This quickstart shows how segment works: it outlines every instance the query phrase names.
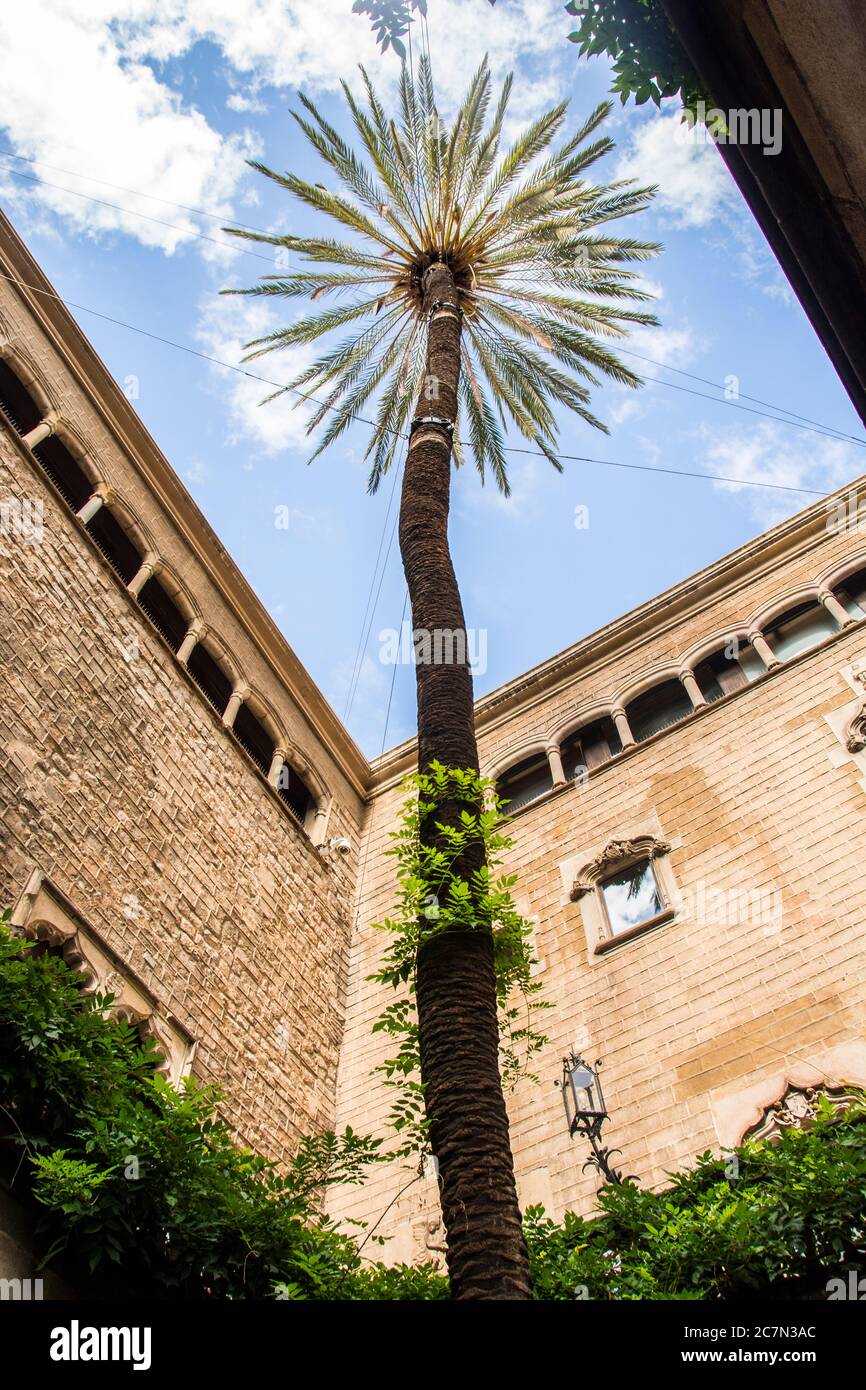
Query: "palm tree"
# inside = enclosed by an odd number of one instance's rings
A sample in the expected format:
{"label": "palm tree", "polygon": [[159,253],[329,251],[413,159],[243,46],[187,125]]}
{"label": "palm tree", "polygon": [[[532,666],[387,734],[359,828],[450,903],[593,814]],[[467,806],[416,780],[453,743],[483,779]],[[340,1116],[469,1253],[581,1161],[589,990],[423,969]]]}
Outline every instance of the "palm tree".
{"label": "palm tree", "polygon": [[[340,193],[253,161],[253,167],[353,234],[349,241],[228,229],[238,236],[289,249],[306,268],[265,278],[245,293],[289,299],[343,299],[247,345],[249,358],[314,341],[349,324],[359,326],[273,395],[294,392],[317,401],[308,428],[327,422],[313,457],[324,451],[375,401],[369,447],[371,492],[406,448],[399,520],[399,539],[416,634],[465,633],[465,619],[447,538],[451,468],[470,454],[479,473],[508,493],[505,429],[512,425],[558,468],[556,406],[564,406],[596,429],[606,428],[589,412],[590,389],[603,376],[633,388],[641,383],[600,340],[624,336],[630,323],[655,323],[653,316],[629,305],[648,299],[626,266],[655,254],[656,246],[610,235],[608,223],[644,208],[653,192],[624,182],[595,186],[584,175],[613,145],[608,137],[593,138],[611,109],[605,102],[555,150],[550,149],[566,119],[566,102],[536,120],[506,153],[499,154],[512,80],[509,76],[492,111],[492,81],[485,58],[450,129],[438,117],[429,61],[421,60],[416,77],[404,63],[399,86],[399,116],[390,120],[364,69],[366,109],[343,83],[351,117],[367,156],[366,163],[303,94],[297,124],[344,188]],[[530,1288],[498,1062],[496,994],[490,930],[433,935],[417,953],[416,984],[422,1075],[433,1150],[438,1158],[452,1289],[456,1298],[528,1298]],[[478,770],[472,683],[464,642],[452,662],[416,663],[419,771],[437,762],[448,768]],[[438,824],[455,823],[464,807],[456,802],[437,809]],[[434,845],[440,832],[427,820],[421,841]],[[468,879],[483,858],[462,867]]]}

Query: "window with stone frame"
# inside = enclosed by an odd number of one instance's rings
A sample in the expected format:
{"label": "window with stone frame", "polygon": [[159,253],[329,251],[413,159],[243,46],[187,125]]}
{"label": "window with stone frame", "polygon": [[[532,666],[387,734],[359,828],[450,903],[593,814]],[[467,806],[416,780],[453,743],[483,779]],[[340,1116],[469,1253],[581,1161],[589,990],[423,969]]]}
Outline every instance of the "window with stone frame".
{"label": "window with stone frame", "polygon": [[599,890],[611,937],[617,937],[653,923],[666,910],[651,858],[642,858],[618,870],[600,881]]}
{"label": "window with stone frame", "polygon": [[93,484],[73,454],[60,438],[51,434],[32,449],[33,456],[71,510],[79,512],[93,493]]}
{"label": "window with stone frame", "polygon": [[775,1141],[785,1130],[793,1128],[809,1129],[817,1117],[821,1104],[827,1105],[842,1118],[849,1107],[857,1101],[856,1093],[841,1086],[826,1085],[804,1086],[789,1085],[781,1097],[764,1110],[758,1122],[750,1126],[742,1136],[740,1142]]}
{"label": "window with stone frame", "polygon": [[835,590],[838,599],[849,614],[856,619],[866,618],[866,568],[863,568],[845,579]]}
{"label": "window with stone frame", "polygon": [[26,435],[39,424],[43,413],[9,363],[0,358],[0,412],[16,432],[21,436]]}
{"label": "window with stone frame", "polygon": [[674,919],[674,886],[670,870],[664,861],[672,846],[654,834],[643,834],[627,838],[610,840],[594,858],[581,866],[570,893],[572,901],[580,902],[590,955],[600,955],[617,944],[627,941]]}
{"label": "window with stone frame", "polygon": [[[178,1019],[157,1000],[146,985],[50,879],[37,869],[31,875],[11,914],[12,929],[36,944],[36,950],[57,953],[79,977],[82,993],[111,996],[105,1011],[111,1017],[122,1018],[137,1031],[142,1039],[153,1043],[162,1058],[156,1070],[175,1086],[190,1073],[196,1050],[196,1043]],[[133,920],[143,910],[137,896],[129,893],[122,902],[123,915]]]}
{"label": "window with stone frame", "polygon": [[698,663],[693,670],[703,697],[710,703],[714,703],[751,683],[766,670],[758,655],[747,645],[729,644],[724,648]]}

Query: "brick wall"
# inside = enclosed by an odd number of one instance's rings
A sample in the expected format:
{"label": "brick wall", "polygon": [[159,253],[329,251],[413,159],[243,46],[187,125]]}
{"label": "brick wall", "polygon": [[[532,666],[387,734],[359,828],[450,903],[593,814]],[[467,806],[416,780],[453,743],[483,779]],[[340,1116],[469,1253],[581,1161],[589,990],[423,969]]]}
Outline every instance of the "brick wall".
{"label": "brick wall", "polygon": [[[622,1148],[624,1169],[651,1185],[704,1149],[730,1146],[787,1087],[826,1080],[866,1082],[864,994],[866,990],[866,754],[847,754],[841,733],[858,700],[850,665],[866,659],[866,622],[861,621],[812,651],[601,768],[582,786],[569,785],[516,815],[507,869],[518,873],[517,902],[536,922],[536,943],[549,1011],[544,1024],[551,1041],[537,1063],[541,1084],[522,1083],[508,1100],[519,1189],[523,1202],[543,1201],[550,1212],[591,1211],[598,1178],[579,1169],[589,1149],[567,1137],[561,1100],[553,1085],[572,1041],[592,1060],[601,1056],[610,1119],[607,1141]],[[577,674],[566,653],[564,678],[546,670],[530,676],[510,703],[499,691],[479,703],[481,765],[498,765],[503,751],[561,728],[572,712],[608,698],[649,668],[676,660],[699,639],[742,621],[769,601],[815,579],[863,543],[863,536],[829,534],[818,519],[778,544],[769,537],[758,547],[746,575],[697,586],[687,603],[664,604],[652,618],[639,619]],[[369,924],[384,917],[395,895],[392,873],[382,855],[399,798],[384,768],[371,815],[369,853],[350,965],[346,1031],[339,1082],[339,1121],[383,1132],[389,1097],[369,1075],[388,1045],[369,1031],[386,997],[368,981],[382,943]],[[579,866],[615,834],[638,830],[656,833],[673,844],[666,862],[680,902],[674,921],[600,956],[591,951],[581,905],[568,895]],[[421,1178],[398,1199],[377,1230],[388,1237],[386,1258],[415,1260],[439,1245],[435,1184]],[[338,1193],[332,1211],[376,1222],[412,1171],[383,1169],[363,1192]],[[728,913],[709,894],[734,890],[766,895]],[[758,903],[781,905],[778,919]]]}
{"label": "brick wall", "polygon": [[[194,1072],[226,1089],[226,1113],[247,1142],[276,1157],[291,1152],[300,1134],[332,1124],[335,1067],[341,1036],[348,944],[345,902],[353,870],[318,853],[258,773],[55,493],[4,427],[0,427],[0,496],[43,499],[44,531],[41,545],[10,534],[0,537],[3,570],[0,621],[0,817],[3,827],[0,903],[11,905],[35,867],[47,874],[198,1043]],[[330,832],[358,834],[358,809],[337,800]],[[138,642],[138,654],[128,661],[130,636]]]}

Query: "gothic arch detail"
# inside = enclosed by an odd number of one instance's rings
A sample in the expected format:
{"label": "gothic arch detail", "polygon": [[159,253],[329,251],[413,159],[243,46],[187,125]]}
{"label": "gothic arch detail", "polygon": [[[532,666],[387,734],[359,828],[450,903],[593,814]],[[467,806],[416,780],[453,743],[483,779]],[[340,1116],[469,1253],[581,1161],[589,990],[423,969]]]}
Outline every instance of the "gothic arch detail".
{"label": "gothic arch detail", "polygon": [[[59,951],[67,965],[82,978],[82,992],[89,994],[108,994],[114,996],[107,1012],[110,1016],[123,1019],[138,1030],[143,1038],[153,1042],[163,1059],[157,1070],[167,1080],[176,1084],[189,1073],[195,1052],[195,1043],[179,1022],[160,1006],[145,984],[114,953],[95,930],[86,922],[56,886],[36,869],[12,912],[11,925],[28,939],[45,943]],[[135,911],[131,899],[126,911]]]}

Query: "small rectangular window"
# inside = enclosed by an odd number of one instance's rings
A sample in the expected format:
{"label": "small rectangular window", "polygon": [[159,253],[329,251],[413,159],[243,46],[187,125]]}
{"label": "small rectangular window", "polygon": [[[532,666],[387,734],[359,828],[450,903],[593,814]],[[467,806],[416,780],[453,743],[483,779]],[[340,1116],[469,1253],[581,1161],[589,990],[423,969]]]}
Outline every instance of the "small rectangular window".
{"label": "small rectangular window", "polygon": [[268,774],[274,752],[274,742],[260,721],[246,704],[242,704],[234,721],[233,734],[264,773]]}
{"label": "small rectangular window", "polygon": [[665,904],[659,889],[652,863],[647,858],[620,870],[602,881],[599,886],[606,911],[611,936],[615,937],[650,922],[665,911]]}
{"label": "small rectangular window", "polygon": [[128,585],[140,568],[142,559],[140,552],[107,506],[103,505],[87,524],[87,529],[98,548],[124,584]]}
{"label": "small rectangular window", "polygon": [[680,681],[664,681],[633,700],[627,705],[626,714],[633,736],[637,742],[642,742],[664,729],[688,717],[694,711],[691,701]]}

